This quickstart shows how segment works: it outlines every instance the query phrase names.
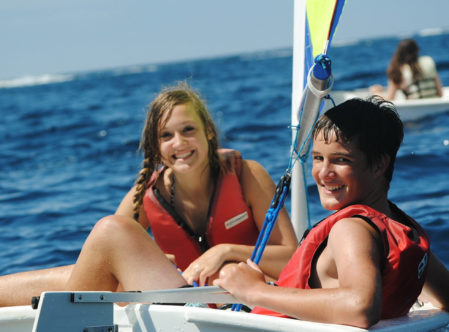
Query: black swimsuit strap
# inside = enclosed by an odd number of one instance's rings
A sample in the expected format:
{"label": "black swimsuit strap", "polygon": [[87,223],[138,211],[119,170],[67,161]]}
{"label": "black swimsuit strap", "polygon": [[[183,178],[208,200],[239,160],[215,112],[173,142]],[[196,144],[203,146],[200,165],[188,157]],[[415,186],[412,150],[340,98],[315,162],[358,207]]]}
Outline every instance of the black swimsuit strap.
{"label": "black swimsuit strap", "polygon": [[208,243],[207,243],[205,234],[196,235],[193,231],[185,221],[176,211],[173,206],[169,204],[161,194],[159,190],[154,185],[152,189],[155,196],[158,201],[163,207],[173,218],[178,225],[191,237],[197,241],[203,251],[204,252],[210,248]]}

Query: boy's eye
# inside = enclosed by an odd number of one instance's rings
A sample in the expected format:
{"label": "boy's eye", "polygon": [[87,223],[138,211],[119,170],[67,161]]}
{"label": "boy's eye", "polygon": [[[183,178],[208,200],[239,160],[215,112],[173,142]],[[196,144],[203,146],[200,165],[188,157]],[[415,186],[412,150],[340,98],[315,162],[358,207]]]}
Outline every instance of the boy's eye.
{"label": "boy's eye", "polygon": [[347,158],[345,157],[339,157],[338,159],[337,157],[337,162],[342,163],[347,163],[351,161]]}

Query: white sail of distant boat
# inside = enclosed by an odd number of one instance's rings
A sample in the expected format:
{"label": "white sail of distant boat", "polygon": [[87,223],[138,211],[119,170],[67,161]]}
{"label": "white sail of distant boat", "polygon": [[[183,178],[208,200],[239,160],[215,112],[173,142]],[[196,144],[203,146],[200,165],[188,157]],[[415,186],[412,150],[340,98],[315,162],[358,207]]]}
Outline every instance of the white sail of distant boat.
{"label": "white sail of distant boat", "polygon": [[[110,332],[151,331],[184,331],[188,332],[207,331],[215,332],[228,331],[366,331],[354,327],[305,321],[206,308],[168,305],[145,304],[150,302],[167,303],[202,302],[207,303],[232,303],[236,300],[225,291],[217,287],[199,287],[156,291],[115,293],[111,292],[42,292],[36,311],[29,306],[0,308],[0,331],[21,332],[25,331],[44,332],[106,331]],[[312,33],[317,53],[324,52],[320,45],[325,44],[324,51],[328,46],[329,34],[331,37],[337,23],[333,20],[336,7],[341,11],[343,1],[327,0],[308,0],[306,9],[306,0],[294,0],[295,22],[294,62],[292,108],[292,122],[295,140],[294,153],[305,160],[307,154],[308,134],[321,106],[321,102],[313,92],[307,100],[303,96],[305,75],[312,64],[311,59],[316,55],[307,48],[306,40]],[[446,326],[449,322],[449,314],[431,307],[424,307],[400,318],[381,321],[369,330],[376,331],[428,331]],[[305,164],[297,163],[302,169],[294,169],[294,190],[291,204],[304,204],[292,213],[297,234],[301,233],[300,227],[307,227],[308,222],[298,222],[307,220],[306,195],[306,185],[303,177]],[[320,42],[313,30],[327,24],[324,42]],[[320,8],[327,18],[310,17],[316,15],[316,7]],[[126,307],[117,306],[116,302],[131,302]],[[297,136],[296,124],[300,126]],[[301,99],[306,107],[301,108]],[[329,26],[333,26],[330,33]]]}

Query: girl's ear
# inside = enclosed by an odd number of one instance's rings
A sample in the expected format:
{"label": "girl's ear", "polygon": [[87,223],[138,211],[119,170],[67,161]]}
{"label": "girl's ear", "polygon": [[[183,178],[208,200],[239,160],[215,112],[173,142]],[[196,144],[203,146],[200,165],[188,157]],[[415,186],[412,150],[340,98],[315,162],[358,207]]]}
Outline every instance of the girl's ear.
{"label": "girl's ear", "polygon": [[210,140],[213,138],[214,138],[214,134],[210,128],[208,128],[207,131],[207,139]]}

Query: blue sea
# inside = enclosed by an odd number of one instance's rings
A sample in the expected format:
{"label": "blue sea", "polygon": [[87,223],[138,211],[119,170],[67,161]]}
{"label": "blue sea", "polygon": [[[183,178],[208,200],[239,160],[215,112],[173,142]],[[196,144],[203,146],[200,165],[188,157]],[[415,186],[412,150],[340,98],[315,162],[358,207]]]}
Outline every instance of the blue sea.
{"label": "blue sea", "polygon": [[[290,123],[292,60],[292,49],[277,49],[263,52],[161,64],[150,64],[86,72],[65,73],[0,81],[0,107],[2,120],[0,126],[0,274],[43,268],[74,263],[91,228],[99,218],[113,213],[124,195],[132,185],[140,168],[142,159],[137,149],[148,104],[161,88],[185,80],[202,93],[219,128],[221,146],[240,150],[245,158],[256,160],[264,165],[276,183],[288,165],[291,138]],[[448,112],[406,123],[405,139],[398,156],[396,170],[389,197],[410,215],[420,222],[430,235],[434,252],[449,266],[449,109]],[[329,54],[333,62],[334,90],[363,88],[375,83],[386,84],[385,69],[400,38],[392,37],[332,46]],[[415,36],[423,54],[431,55],[435,59],[443,85],[449,85],[449,33],[429,36]],[[312,179],[309,174],[310,211],[314,222],[329,214],[320,205]]]}

